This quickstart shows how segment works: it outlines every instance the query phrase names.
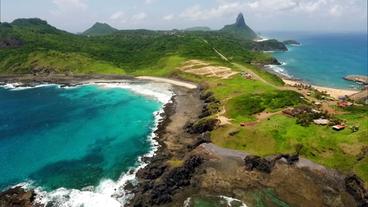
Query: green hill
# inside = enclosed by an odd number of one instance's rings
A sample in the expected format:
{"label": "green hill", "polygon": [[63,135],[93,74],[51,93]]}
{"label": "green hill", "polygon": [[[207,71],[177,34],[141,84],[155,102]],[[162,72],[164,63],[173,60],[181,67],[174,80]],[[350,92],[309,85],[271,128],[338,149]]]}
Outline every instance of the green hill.
{"label": "green hill", "polygon": [[0,73],[6,74],[17,73],[66,73],[70,74],[97,73],[109,74],[114,73],[143,74],[139,71],[151,71],[150,73],[169,67],[174,70],[183,61],[190,59],[197,59],[228,64],[219,54],[219,52],[233,62],[262,64],[273,63],[274,59],[268,54],[262,52],[263,44],[244,39],[236,39],[230,34],[219,31],[165,31],[133,30],[117,31],[109,35],[87,37],[83,35],[78,35],[59,30],[43,21],[38,19],[21,19],[9,24],[1,24],[0,26],[6,28],[0,31],[0,68]]}
{"label": "green hill", "polygon": [[47,21],[42,20],[38,18],[31,18],[29,19],[18,19],[14,20],[11,24],[13,27],[20,28],[33,31],[34,32],[54,34],[59,33],[64,33],[64,31],[62,31],[48,24]]}
{"label": "green hill", "polygon": [[88,36],[96,36],[109,35],[117,31],[119,31],[118,30],[105,23],[101,23],[97,22],[90,28],[81,34]]}
{"label": "green hill", "polygon": [[235,24],[227,25],[222,29],[220,31],[231,34],[232,35],[237,38],[242,38],[246,39],[253,40],[258,38],[258,36],[245,22],[244,17],[242,13],[240,13],[237,18]]}

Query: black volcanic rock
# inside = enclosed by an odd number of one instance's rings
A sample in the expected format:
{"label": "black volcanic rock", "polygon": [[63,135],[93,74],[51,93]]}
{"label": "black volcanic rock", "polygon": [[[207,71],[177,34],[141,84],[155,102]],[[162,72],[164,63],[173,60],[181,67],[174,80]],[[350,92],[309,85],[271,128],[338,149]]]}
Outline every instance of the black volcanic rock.
{"label": "black volcanic rock", "polygon": [[251,155],[246,157],[245,156],[244,162],[246,170],[251,171],[255,169],[259,170],[259,171],[267,173],[271,173],[273,166],[274,168],[274,163],[266,159],[256,156]]}
{"label": "black volcanic rock", "polygon": [[358,203],[358,207],[367,207],[368,205],[368,192],[366,188],[365,190],[364,183],[356,174],[348,176],[345,179],[345,186],[348,193],[352,195],[357,202]]}
{"label": "black volcanic rock", "polygon": [[14,48],[19,47],[23,45],[23,42],[20,40],[16,38],[12,37],[8,38],[0,38],[0,49],[3,48]]}
{"label": "black volcanic rock", "polygon": [[181,189],[186,186],[191,185],[192,177],[196,170],[205,160],[205,159],[197,155],[193,155],[186,159],[182,166],[171,169],[166,167],[166,171],[159,179],[153,180],[146,180],[146,182],[142,182],[138,187],[143,194],[140,194],[131,201],[129,206],[161,206],[168,203],[172,201],[174,195]]}
{"label": "black volcanic rock", "polygon": [[32,207],[35,199],[36,194],[32,191],[27,191],[20,187],[16,187],[0,193],[0,207]]}

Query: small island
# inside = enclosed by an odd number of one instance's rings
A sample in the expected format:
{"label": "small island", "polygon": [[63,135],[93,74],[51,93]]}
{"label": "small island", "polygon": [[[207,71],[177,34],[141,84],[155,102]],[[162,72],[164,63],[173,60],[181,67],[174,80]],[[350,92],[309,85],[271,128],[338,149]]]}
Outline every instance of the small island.
{"label": "small island", "polygon": [[286,45],[299,46],[301,45],[301,43],[295,40],[286,40],[282,42]]}

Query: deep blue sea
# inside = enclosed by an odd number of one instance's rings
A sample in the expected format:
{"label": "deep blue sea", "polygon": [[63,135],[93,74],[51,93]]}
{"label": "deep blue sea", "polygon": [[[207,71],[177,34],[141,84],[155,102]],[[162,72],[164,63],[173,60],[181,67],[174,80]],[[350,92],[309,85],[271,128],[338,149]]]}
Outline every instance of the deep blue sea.
{"label": "deep blue sea", "polygon": [[299,78],[312,84],[337,88],[353,88],[359,86],[353,82],[342,80],[345,75],[368,75],[367,33],[319,33],[285,32],[266,32],[262,34],[268,38],[275,38],[281,40],[293,39],[298,41],[303,45],[299,46],[290,46],[288,52],[275,52],[273,54],[277,59],[286,64],[281,67],[279,72],[286,73],[295,78]]}
{"label": "deep blue sea", "polygon": [[[149,138],[155,125],[155,112],[159,111],[163,104],[156,99],[136,94],[129,90],[120,88],[109,88],[93,85],[87,85],[74,88],[62,88],[55,86],[40,87],[21,90],[0,89],[0,189],[23,182],[33,182],[32,186],[39,187],[48,192],[56,191],[61,188],[80,190],[89,186],[99,186],[102,180],[110,180],[110,184],[117,181],[121,176],[137,164],[138,158],[152,150],[152,144]],[[79,202],[89,196],[93,198],[93,195],[85,194],[81,198],[75,197]],[[114,189],[100,189],[103,193]],[[100,188],[107,188],[115,185],[106,185]]]}

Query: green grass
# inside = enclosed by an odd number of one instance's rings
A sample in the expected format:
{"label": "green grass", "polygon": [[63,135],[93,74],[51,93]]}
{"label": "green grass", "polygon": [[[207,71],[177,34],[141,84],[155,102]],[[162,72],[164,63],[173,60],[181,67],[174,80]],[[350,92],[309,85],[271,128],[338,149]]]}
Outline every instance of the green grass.
{"label": "green grass", "polygon": [[[43,51],[41,52],[34,52],[30,53],[22,63],[19,63],[17,72],[29,73],[29,68],[33,68],[33,71],[46,70],[50,72],[59,73],[87,74],[125,74],[124,70],[109,63],[102,61],[98,61],[86,56],[79,53],[63,53],[55,51]],[[6,71],[4,68],[3,72],[11,73],[12,67],[8,67]]]}
{"label": "green grass", "polygon": [[137,70],[131,73],[133,75],[139,76],[144,75],[156,76],[163,77],[168,77],[174,74],[178,67],[182,65],[182,64],[186,59],[182,57],[174,55],[175,56],[171,56],[160,59],[157,64],[147,67],[143,69]]}
{"label": "green grass", "polygon": [[[30,72],[33,68],[24,63],[32,53],[57,52],[64,54],[72,54],[78,56],[85,56],[94,60],[111,65],[117,68],[123,68],[126,73],[141,75],[169,76],[174,72],[174,68],[181,62],[186,59],[197,59],[225,64],[221,57],[212,49],[215,48],[220,51],[227,57],[233,60],[244,62],[257,62],[257,60],[268,61],[272,60],[270,55],[252,51],[256,45],[251,41],[240,41],[220,32],[177,32],[177,33],[161,31],[136,30],[118,31],[110,35],[94,37],[89,37],[68,33],[57,29],[38,19],[23,19],[18,20],[11,24],[0,24],[0,38],[14,37],[23,41],[24,45],[15,49],[0,49],[0,73],[8,72],[15,73],[19,73]],[[78,67],[71,67],[65,62],[58,62],[48,61],[47,66],[51,68],[55,67],[57,72],[62,72],[64,68],[68,68],[73,71]],[[90,70],[77,70],[76,73],[91,72]],[[117,71],[111,68],[105,72],[111,72],[115,74]],[[100,65],[95,66],[100,68]]]}
{"label": "green grass", "polygon": [[[360,125],[360,130],[354,134],[349,128],[339,132],[334,131],[329,127],[312,125],[309,127],[303,127],[296,124],[296,120],[282,115],[276,115],[265,121],[253,127],[240,128],[236,125],[229,126],[216,130],[212,135],[214,143],[225,147],[244,151],[263,156],[279,153],[294,153],[296,144],[301,144],[304,146],[301,153],[305,157],[323,165],[347,172],[354,171],[367,182],[368,180],[368,173],[367,169],[368,159],[366,158],[358,162],[356,158],[363,146],[368,144],[368,119],[364,114],[356,115],[345,114],[338,117],[345,120],[349,126],[356,125]],[[233,136],[228,136],[229,132],[240,129],[239,133]]]}
{"label": "green grass", "polygon": [[224,80],[213,79],[209,79],[206,81],[211,87],[211,91],[213,91],[216,97],[220,100],[222,100],[234,97],[241,95],[256,93],[264,93],[271,92],[275,90],[275,88],[269,85],[263,83],[259,81],[249,80],[247,80],[243,78],[239,75],[235,75],[233,78]]}
{"label": "green grass", "polygon": [[227,107],[228,116],[238,122],[245,121],[249,120],[250,116],[264,111],[266,110],[271,111],[297,105],[304,101],[299,97],[302,96],[298,93],[293,91],[275,91],[271,92],[257,94],[250,94],[239,96],[234,98],[229,101]]}
{"label": "green grass", "polygon": [[[343,120],[350,126],[359,126],[360,130],[354,134],[349,128],[342,131],[337,132],[326,126],[320,126],[312,125],[308,127],[304,127],[297,124],[295,118],[291,118],[283,115],[276,115],[272,116],[267,120],[261,121],[254,126],[240,127],[238,123],[246,121],[256,121],[252,115],[265,110],[271,112],[280,110],[288,106],[297,105],[304,102],[301,98],[299,93],[292,91],[284,91],[280,90],[281,83],[266,72],[259,72],[251,70],[266,81],[245,80],[238,75],[230,79],[226,80],[210,79],[201,81],[206,82],[210,89],[227,109],[227,117],[233,119],[232,124],[219,128],[212,132],[211,136],[214,143],[220,146],[243,151],[261,156],[265,156],[280,153],[294,153],[297,145],[303,144],[302,156],[321,164],[333,168],[338,169],[344,172],[355,172],[368,183],[368,157],[358,162],[357,157],[362,147],[368,145],[368,110],[368,106],[356,106],[345,109],[342,114],[336,117]],[[249,69],[249,67],[234,65],[239,70]]]}
{"label": "green grass", "polygon": [[266,71],[261,69],[256,66],[248,64],[247,65],[239,64],[234,64],[235,68],[236,68],[241,71],[245,71],[250,70],[259,76],[268,83],[273,85],[276,86],[283,86],[284,84],[284,83],[281,78],[280,78],[276,75],[270,73]]}

